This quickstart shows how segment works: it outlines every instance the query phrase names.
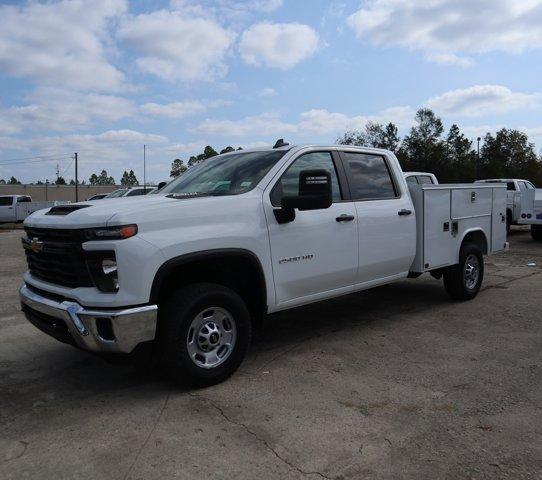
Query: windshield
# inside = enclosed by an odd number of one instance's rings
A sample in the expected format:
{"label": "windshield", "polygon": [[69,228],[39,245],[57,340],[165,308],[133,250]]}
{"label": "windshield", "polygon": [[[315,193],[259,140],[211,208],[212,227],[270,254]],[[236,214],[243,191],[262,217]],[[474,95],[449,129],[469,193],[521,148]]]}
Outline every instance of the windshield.
{"label": "windshield", "polygon": [[184,174],[161,189],[160,194],[172,194],[190,196],[203,196],[236,195],[251,191],[286,152],[285,150],[251,152],[221,155],[203,161],[188,170]]}
{"label": "windshield", "polygon": [[110,193],[103,198],[115,198],[123,196],[128,190],[126,189],[119,189]]}

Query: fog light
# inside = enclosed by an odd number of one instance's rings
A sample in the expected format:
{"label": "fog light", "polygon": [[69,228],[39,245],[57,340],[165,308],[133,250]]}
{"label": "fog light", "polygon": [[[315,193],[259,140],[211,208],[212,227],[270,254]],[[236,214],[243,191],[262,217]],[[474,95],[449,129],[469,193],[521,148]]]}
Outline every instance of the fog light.
{"label": "fog light", "polygon": [[100,291],[113,293],[119,291],[118,273],[115,252],[92,252],[87,260],[87,266],[95,285]]}

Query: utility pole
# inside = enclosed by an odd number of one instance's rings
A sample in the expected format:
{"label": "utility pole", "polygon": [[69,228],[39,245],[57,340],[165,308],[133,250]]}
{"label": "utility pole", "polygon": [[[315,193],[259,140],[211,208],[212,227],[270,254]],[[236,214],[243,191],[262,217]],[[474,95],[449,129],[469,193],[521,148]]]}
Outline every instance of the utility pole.
{"label": "utility pole", "polygon": [[143,171],[144,193],[146,194],[146,146],[144,143],[143,148],[143,160],[144,164]]}
{"label": "utility pole", "polygon": [[75,165],[75,201],[78,202],[78,154],[76,151],[74,155]]}
{"label": "utility pole", "polygon": [[48,199],[48,179],[46,179],[45,184],[45,201],[49,200]]}
{"label": "utility pole", "polygon": [[478,178],[478,171],[480,159],[480,145],[481,137],[477,137],[477,159],[475,169],[475,180],[479,179]]}

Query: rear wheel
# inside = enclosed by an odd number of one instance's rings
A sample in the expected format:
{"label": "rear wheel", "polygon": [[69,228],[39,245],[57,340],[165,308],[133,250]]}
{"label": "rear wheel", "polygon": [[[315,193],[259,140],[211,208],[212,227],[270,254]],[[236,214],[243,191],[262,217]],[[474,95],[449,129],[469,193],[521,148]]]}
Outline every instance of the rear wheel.
{"label": "rear wheel", "polygon": [[172,379],[181,383],[199,387],[213,385],[226,379],[239,367],[248,349],[251,338],[251,324],[249,312],[244,302],[238,294],[227,288],[217,284],[201,283],[184,287],[171,294],[161,308],[158,344],[162,362]]}
{"label": "rear wheel", "polygon": [[531,234],[533,239],[538,241],[542,241],[542,225],[531,225]]}
{"label": "rear wheel", "polygon": [[469,300],[474,298],[479,292],[483,280],[484,270],[483,255],[481,250],[477,245],[470,243],[464,243],[461,248],[459,262],[458,264],[447,268],[444,274],[444,285],[446,290],[450,297],[456,300]]}

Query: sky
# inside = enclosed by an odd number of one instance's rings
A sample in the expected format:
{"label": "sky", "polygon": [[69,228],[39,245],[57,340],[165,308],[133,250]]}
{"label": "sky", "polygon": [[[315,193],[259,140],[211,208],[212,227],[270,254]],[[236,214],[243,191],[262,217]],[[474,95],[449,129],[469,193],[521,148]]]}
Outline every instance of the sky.
{"label": "sky", "polygon": [[73,153],[78,151],[80,181],[105,168],[118,182],[124,169],[133,169],[141,181],[143,174],[143,144],[147,152],[147,179],[156,182],[168,179],[172,160],[200,153],[207,144],[218,150],[228,146],[249,148],[272,144],[279,138],[296,143],[332,143],[347,129],[361,129],[368,121],[397,123],[401,136],[409,132],[417,108],[430,107],[442,118],[447,129],[454,122],[472,139],[503,127],[525,130],[539,151],[542,146],[542,0],[190,0],[67,0],[63,1],[0,2],[0,179],[14,176],[23,182],[54,181],[57,169],[67,180],[73,178]]}

